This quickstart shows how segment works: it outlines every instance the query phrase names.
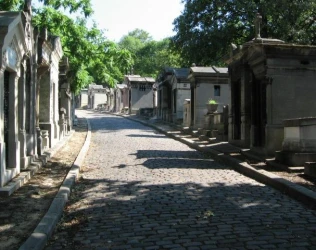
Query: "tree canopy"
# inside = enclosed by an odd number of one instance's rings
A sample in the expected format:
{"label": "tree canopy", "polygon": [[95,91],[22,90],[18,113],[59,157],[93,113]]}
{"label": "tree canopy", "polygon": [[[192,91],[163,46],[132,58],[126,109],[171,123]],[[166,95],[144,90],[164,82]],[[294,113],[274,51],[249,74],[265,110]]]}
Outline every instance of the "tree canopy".
{"label": "tree canopy", "polygon": [[184,10],[180,16],[175,19],[174,23],[174,30],[176,34],[172,39],[174,48],[180,51],[182,57],[188,64],[195,63],[199,65],[216,64],[220,64],[222,57],[226,54],[231,43],[241,44],[254,38],[254,29],[253,20],[258,12],[262,17],[262,24],[261,37],[268,38],[275,38],[283,40],[286,42],[304,44],[316,44],[316,4],[315,0],[252,0],[247,1],[235,0],[181,0],[185,5]]}
{"label": "tree canopy", "polygon": [[175,67],[179,67],[181,63],[180,55],[174,51],[171,50],[170,45],[170,39],[166,38],[160,41],[154,41],[147,31],[143,30],[137,29],[133,31],[122,37],[119,43],[120,48],[128,49],[132,54],[134,62],[133,69],[135,74],[138,74],[144,76],[151,76],[155,78],[161,69],[166,66]]}
{"label": "tree canopy", "polygon": [[[125,71],[131,67],[133,60],[130,52],[126,49],[119,48],[115,43],[107,40],[102,31],[97,28],[95,24],[90,28],[87,27],[86,18],[92,14],[92,9],[90,0],[39,0],[44,5],[37,9],[33,7],[33,24],[39,28],[47,28],[49,32],[55,35],[60,36],[64,53],[69,59],[70,68],[69,75],[72,90],[77,93],[82,88],[93,81],[99,84],[111,86],[123,79]],[[0,6],[1,10],[15,10],[22,9],[24,1],[16,0],[4,0]],[[78,13],[76,20],[75,20],[65,13]]]}

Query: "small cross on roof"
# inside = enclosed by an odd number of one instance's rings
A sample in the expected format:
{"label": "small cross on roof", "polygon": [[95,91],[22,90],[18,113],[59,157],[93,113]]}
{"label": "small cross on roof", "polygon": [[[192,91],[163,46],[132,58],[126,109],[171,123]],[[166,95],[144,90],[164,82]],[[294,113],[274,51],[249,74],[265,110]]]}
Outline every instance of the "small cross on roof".
{"label": "small cross on roof", "polygon": [[256,38],[261,38],[260,33],[260,28],[261,28],[260,26],[262,22],[262,17],[259,12],[258,14],[257,12],[255,19],[254,18],[255,32],[255,38],[258,39]]}

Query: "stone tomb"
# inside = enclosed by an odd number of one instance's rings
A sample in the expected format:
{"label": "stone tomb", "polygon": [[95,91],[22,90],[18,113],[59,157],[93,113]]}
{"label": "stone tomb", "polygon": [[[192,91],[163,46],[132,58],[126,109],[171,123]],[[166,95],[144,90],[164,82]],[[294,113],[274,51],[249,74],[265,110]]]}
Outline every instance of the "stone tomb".
{"label": "stone tomb", "polygon": [[77,97],[78,99],[78,103],[77,108],[88,108],[88,89],[81,89],[79,96]]}
{"label": "stone tomb", "polygon": [[73,92],[70,91],[70,84],[68,81],[67,73],[69,69],[68,57],[63,57],[63,58],[59,65],[59,112],[60,138],[61,138],[69,133],[72,128],[73,123],[74,119],[74,107],[73,109],[74,101],[74,96]]}
{"label": "stone tomb", "polygon": [[157,91],[158,91],[157,116],[160,119],[164,121],[171,122],[172,120],[172,87],[171,80],[173,73],[174,68],[169,67],[165,67],[159,74],[157,78],[157,82],[158,86]]}
{"label": "stone tomb", "polygon": [[37,65],[35,60],[37,52],[36,48],[37,46],[37,38],[31,23],[31,10],[27,0],[25,1],[24,10],[22,13],[25,34],[28,53],[24,55],[21,65],[21,74],[19,79],[18,100],[19,133],[20,149],[20,165],[22,170],[28,168],[36,157],[36,149],[37,145],[36,134],[36,126],[35,122],[36,118],[35,106],[36,102],[36,76]]}
{"label": "stone tomb", "polygon": [[115,90],[115,100],[116,98],[115,112],[119,112],[124,113],[125,109],[123,108],[128,107],[128,89],[126,84],[117,84]]}
{"label": "stone tomb", "polygon": [[92,83],[94,84],[90,84],[88,88],[88,107],[91,109],[97,109],[98,105],[101,104],[108,104],[108,100],[109,102],[107,95],[108,90],[101,85],[96,84]]}
{"label": "stone tomb", "polygon": [[[53,147],[59,140],[60,133],[59,120],[59,62],[63,55],[60,39],[59,37],[48,34],[47,30],[43,29],[39,36],[38,55],[38,70],[37,74],[39,83],[38,90],[38,134],[39,146],[38,151],[40,155],[42,150],[40,143],[42,139],[46,140],[48,133],[49,147]],[[45,135],[45,137],[41,139],[41,137]]]}
{"label": "stone tomb", "polygon": [[116,103],[115,100],[115,90],[112,88],[106,87],[106,91],[107,99],[108,100],[107,103],[107,110],[111,112],[114,112]]}
{"label": "stone tomb", "polygon": [[20,173],[21,167],[24,168],[29,164],[29,158],[34,152],[34,125],[31,120],[34,114],[31,106],[33,99],[32,93],[33,89],[32,61],[29,57],[33,55],[32,48],[33,39],[32,34],[32,28],[30,22],[30,12],[25,12],[0,12],[0,27],[1,31],[0,40],[0,49],[1,53],[0,62],[0,121],[0,187],[4,186],[12,179]]}
{"label": "stone tomb", "polygon": [[190,84],[187,78],[189,74],[189,68],[179,68],[165,67],[160,73],[157,79],[157,92],[157,117],[164,121],[172,122],[178,124],[183,122],[183,104],[184,100],[190,98]]}
{"label": "stone tomb", "polygon": [[316,117],[310,117],[308,118],[289,119],[283,121],[284,129],[284,139],[282,145],[282,150],[276,153],[276,160],[287,165],[292,166],[303,166],[307,162],[316,162]]}
{"label": "stone tomb", "polygon": [[171,100],[172,104],[171,108],[172,118],[172,122],[176,124],[182,124],[183,122],[183,108],[184,110],[183,104],[185,100],[190,98],[190,83],[188,79],[189,72],[189,68],[183,68],[179,69],[177,68],[173,70],[172,76],[170,82],[171,82],[172,90]]}
{"label": "stone tomb", "polygon": [[208,112],[205,116],[205,122],[204,126],[202,130],[202,134],[207,136],[210,137],[215,138],[220,141],[228,141],[228,105],[222,108],[221,112],[216,111],[214,112]]}
{"label": "stone tomb", "polygon": [[190,99],[185,99],[183,103],[183,127],[189,127],[191,123],[191,108]]}
{"label": "stone tomb", "polygon": [[205,120],[205,116],[207,113],[207,104],[210,99],[215,100],[218,104],[217,112],[222,112],[224,105],[230,105],[229,77],[227,68],[222,68],[213,66],[211,67],[191,67],[189,76],[191,92],[191,118],[190,127],[195,129],[204,128]]}
{"label": "stone tomb", "polygon": [[123,83],[127,85],[129,90],[129,113],[136,114],[139,109],[144,108],[149,108],[153,109],[154,107],[154,101],[153,86],[155,82],[155,80],[151,77],[144,77],[132,75],[126,75]]}
{"label": "stone tomb", "polygon": [[283,121],[287,119],[316,116],[316,109],[312,108],[316,106],[316,100],[315,96],[316,88],[316,46],[307,46],[288,44],[276,39],[269,39],[257,38],[245,44],[240,48],[232,51],[232,55],[228,61],[231,85],[232,106],[230,110],[229,125],[229,142],[245,147],[248,147],[259,150],[265,154],[272,155],[277,151],[282,149],[282,143],[284,138],[283,125]]}

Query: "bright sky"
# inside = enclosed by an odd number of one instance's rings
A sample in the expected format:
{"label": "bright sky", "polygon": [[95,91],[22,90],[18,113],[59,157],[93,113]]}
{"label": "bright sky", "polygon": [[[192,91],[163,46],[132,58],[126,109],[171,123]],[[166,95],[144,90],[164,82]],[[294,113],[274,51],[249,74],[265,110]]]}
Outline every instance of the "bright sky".
{"label": "bright sky", "polygon": [[180,0],[90,0],[93,6],[94,14],[92,18],[96,21],[98,28],[105,31],[105,36],[110,40],[117,42],[125,35],[137,28],[147,31],[152,36],[154,40],[158,41],[170,36],[174,35],[172,21],[180,15],[184,7]]}

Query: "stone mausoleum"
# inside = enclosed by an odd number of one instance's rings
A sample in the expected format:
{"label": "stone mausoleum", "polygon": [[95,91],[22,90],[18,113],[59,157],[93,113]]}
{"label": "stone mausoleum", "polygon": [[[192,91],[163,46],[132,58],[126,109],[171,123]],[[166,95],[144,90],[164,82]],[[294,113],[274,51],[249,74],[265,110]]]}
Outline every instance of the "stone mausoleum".
{"label": "stone mausoleum", "polygon": [[[38,67],[37,76],[39,85],[38,88],[38,124],[42,139],[42,149],[53,147],[59,140],[60,133],[59,120],[59,62],[63,55],[60,38],[49,34],[46,29],[43,29],[38,39]],[[46,142],[48,137],[48,143]]]}
{"label": "stone mausoleum", "polygon": [[265,39],[260,37],[260,31],[257,26],[256,37],[251,41],[246,43],[239,48],[234,49],[231,53],[231,57],[227,61],[229,69],[231,92],[231,106],[229,120],[229,142],[245,147],[249,147],[253,149],[257,149],[266,154],[274,154],[276,150],[281,150],[284,137],[284,120],[291,119],[316,116],[316,100],[315,96],[316,90],[316,46],[311,46],[291,44],[287,44],[282,41],[275,39]]}
{"label": "stone mausoleum", "polygon": [[34,60],[36,57],[36,43],[35,38],[31,24],[31,10],[26,4],[23,12],[0,12],[0,50],[1,54],[0,61],[0,138],[0,188],[4,187],[7,183],[20,173],[22,169],[27,168],[36,154],[36,140],[35,117],[35,96],[36,84],[34,72],[36,72],[36,63]]}
{"label": "stone mausoleum", "polygon": [[124,79],[123,84],[126,84],[129,90],[129,99],[128,97],[129,103],[129,113],[135,114],[141,109],[152,109],[153,111],[154,105],[154,99],[153,86],[156,80],[151,77],[142,77],[138,75],[126,75]]}
{"label": "stone mausoleum", "polygon": [[204,128],[205,118],[206,113],[207,115],[207,105],[210,99],[217,101],[218,106],[217,110],[222,113],[223,107],[230,104],[230,98],[229,83],[228,70],[227,68],[211,66],[212,67],[197,67],[195,66],[190,68],[190,75],[188,76],[190,83],[191,92],[190,97],[190,126],[196,129],[200,128]]}

